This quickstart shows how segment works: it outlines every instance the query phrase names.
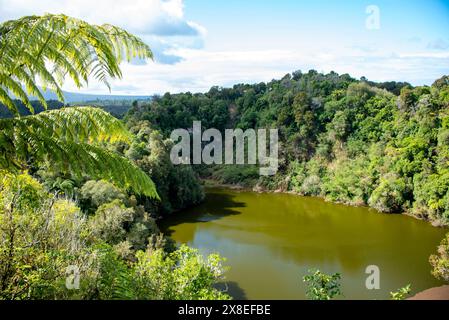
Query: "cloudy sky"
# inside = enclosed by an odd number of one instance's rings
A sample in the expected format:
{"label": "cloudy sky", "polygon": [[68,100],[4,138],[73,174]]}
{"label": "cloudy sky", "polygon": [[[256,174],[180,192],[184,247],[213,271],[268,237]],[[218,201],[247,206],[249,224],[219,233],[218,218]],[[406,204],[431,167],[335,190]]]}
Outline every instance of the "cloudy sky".
{"label": "cloudy sky", "polygon": [[[299,69],[305,71],[312,69],[325,72],[334,71],[341,73],[348,73],[355,77],[365,76],[371,80],[382,81],[393,80],[410,82],[415,85],[430,84],[437,78],[449,72],[449,0],[316,0],[312,1],[290,0],[38,0],[0,0],[0,22],[29,14],[62,13],[80,18],[96,24],[108,22],[123,27],[139,36],[150,45],[155,57],[154,61],[138,61],[122,65],[124,78],[112,81],[112,94],[148,95],[157,93],[190,91],[195,92],[207,91],[213,85],[230,86],[236,83],[268,81]],[[102,84],[90,82],[89,87],[80,91],[88,93],[110,93]],[[73,84],[68,82],[63,89],[77,92]]]}

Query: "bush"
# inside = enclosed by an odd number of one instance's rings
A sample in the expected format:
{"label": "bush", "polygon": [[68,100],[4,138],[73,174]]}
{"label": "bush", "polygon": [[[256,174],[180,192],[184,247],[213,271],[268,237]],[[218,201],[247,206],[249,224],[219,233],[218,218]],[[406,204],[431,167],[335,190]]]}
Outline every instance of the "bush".
{"label": "bush", "polygon": [[92,236],[100,240],[114,245],[124,240],[127,232],[125,228],[127,223],[130,224],[134,218],[134,212],[132,208],[126,208],[120,200],[114,200],[113,202],[101,205],[93,216],[89,220],[89,227],[92,233]]}
{"label": "bush", "polygon": [[237,184],[247,186],[254,184],[259,178],[259,168],[255,165],[221,165],[216,167],[216,171],[213,171],[212,178],[217,181],[224,184]]}
{"label": "bush", "polygon": [[373,182],[374,178],[371,172],[367,170],[368,162],[364,157],[360,157],[354,160],[346,159],[342,159],[332,164],[328,174],[326,175],[322,188],[327,199],[333,201],[356,205],[361,205],[365,204],[373,188]]}
{"label": "bush", "polygon": [[[223,279],[225,270],[222,264],[223,259],[215,254],[205,258],[196,250],[183,246],[177,250],[173,248],[173,243],[164,239],[161,235],[155,236],[154,220],[145,220],[144,211],[125,207],[120,200],[100,205],[95,215],[87,219],[73,201],[51,197],[36,180],[25,174],[17,175],[1,172],[0,191],[0,299],[161,299],[229,299],[229,296],[215,288],[216,283]],[[68,270],[76,271],[79,276],[79,286],[77,290],[72,290],[66,287],[67,282],[74,279],[68,277]],[[143,238],[149,244],[144,251],[135,252],[136,243],[144,248]],[[164,248],[170,249],[171,253],[165,253]]]}
{"label": "bush", "polygon": [[439,221],[443,224],[449,224],[449,170],[443,170],[439,173],[426,176],[422,175],[416,175],[414,186],[414,192],[413,190],[415,201],[413,207],[413,213],[419,217],[430,218],[435,221]]}
{"label": "bush", "polygon": [[410,294],[411,290],[411,286],[409,283],[408,285],[402,288],[401,288],[395,292],[391,292],[390,295],[392,300],[405,300],[408,295]]}
{"label": "bush", "polygon": [[87,267],[89,259],[88,248],[84,245],[89,242],[86,221],[78,208],[71,201],[51,197],[36,180],[25,174],[17,175],[3,173],[0,184],[0,247],[0,299],[45,299],[66,298],[68,294],[64,286],[66,276],[65,272],[67,267],[75,264],[81,268]]}
{"label": "bush", "polygon": [[303,281],[307,283],[308,288],[306,293],[308,298],[312,300],[330,300],[337,296],[341,295],[340,285],[341,275],[337,273],[330,275],[325,274],[318,270],[309,270],[309,274],[303,277]]}
{"label": "bush", "polygon": [[181,300],[198,300],[213,299],[215,300],[230,299],[230,297],[222,292],[213,287],[218,281],[223,280],[225,269],[222,264],[224,260],[218,254],[212,254],[205,258],[199,254],[198,249],[193,249],[184,245],[172,253],[167,255],[161,249],[155,250],[149,249],[145,251],[141,251],[137,253],[137,261],[134,268],[138,299],[144,299],[149,296],[154,299]]}
{"label": "bush", "polygon": [[119,189],[109,182],[102,180],[97,181],[91,180],[85,183],[82,187],[80,191],[79,199],[81,208],[87,212],[92,213],[96,211],[98,207],[104,204],[109,203],[117,199],[123,201],[123,202],[127,201],[127,197],[124,192]]}
{"label": "bush", "polygon": [[300,193],[304,195],[311,196],[317,196],[321,194],[321,178],[315,175],[311,175],[304,179],[304,181],[301,186],[300,189]]}
{"label": "bush", "polygon": [[403,211],[407,198],[407,194],[410,190],[409,186],[404,178],[401,178],[394,174],[388,174],[382,178],[379,185],[373,192],[370,197],[368,201],[369,205],[378,210],[382,212],[390,213],[395,212],[399,213]]}
{"label": "bush", "polygon": [[442,241],[437,250],[437,254],[431,255],[429,261],[433,268],[432,275],[439,279],[449,282],[449,232]]}

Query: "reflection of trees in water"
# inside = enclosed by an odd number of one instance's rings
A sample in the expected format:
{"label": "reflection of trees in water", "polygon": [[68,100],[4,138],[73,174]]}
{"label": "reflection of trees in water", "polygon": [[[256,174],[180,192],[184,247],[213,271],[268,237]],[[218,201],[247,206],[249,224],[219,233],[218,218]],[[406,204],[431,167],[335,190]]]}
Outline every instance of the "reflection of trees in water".
{"label": "reflection of trees in water", "polygon": [[[420,221],[402,216],[380,214],[365,207],[352,207],[327,203],[321,199],[284,194],[257,193],[220,189],[209,189],[206,200],[202,205],[180,212],[163,221],[161,230],[175,237],[177,241],[188,243],[207,252],[218,252],[234,264],[229,264],[234,280],[239,282],[245,272],[241,268],[252,270],[263,267],[270,268],[274,277],[282,278],[283,273],[295,279],[307,273],[309,268],[318,268],[326,273],[341,272],[343,276],[343,284],[347,297],[387,298],[390,289],[394,289],[413,279],[414,286],[419,289],[436,284],[429,272],[427,257],[439,240],[443,232]],[[366,277],[365,267],[374,263],[385,270],[384,278],[385,284],[384,289],[374,293],[367,293],[363,284]],[[249,291],[245,292],[235,283],[228,283],[230,295],[237,299],[245,299],[248,295],[252,298],[251,287],[244,287]],[[422,244],[417,248],[412,241],[419,236]],[[251,272],[247,273],[254,279],[259,279],[259,274]],[[273,288],[273,290],[283,292],[284,288]],[[256,282],[249,286],[259,286]]]}
{"label": "reflection of trees in water", "polygon": [[[196,223],[203,223],[221,219],[230,215],[236,215],[242,213],[238,209],[246,206],[244,202],[238,202],[233,199],[237,196],[236,195],[222,192],[217,192],[211,191],[206,194],[205,202],[198,206],[174,214],[165,220],[161,220],[159,224],[162,232],[169,237],[173,234],[175,227],[181,224]],[[189,239],[193,239],[193,233],[192,235]],[[191,232],[195,232],[193,228]]]}
{"label": "reflection of trees in water", "polygon": [[227,282],[223,282],[215,284],[214,287],[219,290],[225,292],[231,296],[235,300],[247,300],[246,292],[241,288],[237,282],[233,281],[225,281]]}

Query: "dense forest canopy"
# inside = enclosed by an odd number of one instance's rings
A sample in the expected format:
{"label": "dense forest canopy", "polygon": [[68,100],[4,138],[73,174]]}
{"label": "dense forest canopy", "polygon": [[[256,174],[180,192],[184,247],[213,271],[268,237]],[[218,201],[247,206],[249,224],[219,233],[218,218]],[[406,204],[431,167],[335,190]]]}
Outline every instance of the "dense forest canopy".
{"label": "dense forest canopy", "polygon": [[280,157],[280,173],[272,178],[260,178],[254,166],[220,166],[195,168],[205,178],[211,178],[224,183],[242,184],[263,189],[293,191],[306,195],[322,196],[332,201],[358,205],[368,205],[384,212],[408,212],[418,217],[429,219],[440,224],[447,224],[449,220],[449,107],[449,88],[447,75],[437,80],[430,86],[413,87],[407,83],[398,82],[375,83],[364,78],[357,80],[346,74],[340,75],[334,72],[323,74],[312,70],[306,73],[298,71],[267,83],[250,84],[239,84],[229,88],[212,87],[207,93],[165,94],[156,98],[149,104],[136,106],[129,111],[125,119],[129,127],[144,120],[166,137],[176,128],[191,128],[193,120],[200,120],[204,128],[216,128],[222,131],[226,128],[278,128],[281,142]]}

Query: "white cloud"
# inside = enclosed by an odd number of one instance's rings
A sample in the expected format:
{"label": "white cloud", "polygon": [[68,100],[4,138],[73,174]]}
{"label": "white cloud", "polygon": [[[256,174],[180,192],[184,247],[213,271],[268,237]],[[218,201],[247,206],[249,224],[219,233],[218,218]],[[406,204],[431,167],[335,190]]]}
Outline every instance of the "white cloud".
{"label": "white cloud", "polygon": [[[148,95],[157,93],[162,94],[166,92],[205,92],[213,85],[230,86],[237,83],[256,83],[280,78],[286,74],[299,69],[306,71],[314,69],[320,72],[326,72],[335,71],[339,73],[348,73],[352,76],[359,78],[365,75],[369,80],[384,81],[409,81],[416,85],[429,84],[441,76],[441,69],[449,70],[449,61],[446,54],[437,56],[424,53],[374,54],[367,56],[356,51],[343,53],[315,52],[288,50],[227,51],[215,51],[184,49],[167,51],[173,55],[182,57],[182,61],[174,65],[164,65],[149,63],[144,66],[124,64],[123,69],[124,79],[112,81],[112,94],[131,94]],[[96,93],[107,93],[106,89],[99,84],[91,84],[88,91]]]}
{"label": "white cloud", "polygon": [[184,20],[183,4],[183,0],[70,0],[41,0],[37,1],[23,0],[0,0],[0,19],[3,20],[18,17],[29,14],[60,13],[81,18],[91,23],[101,24],[102,23],[111,23],[122,27],[139,34],[152,34],[165,31],[159,29],[165,28],[183,32],[199,33],[200,31],[196,25]]}
{"label": "white cloud", "polygon": [[[226,43],[218,48],[206,50],[204,45],[206,29],[197,22],[190,21],[185,17],[183,0],[43,0],[36,1],[26,0],[0,0],[0,20],[15,18],[28,14],[61,13],[81,18],[93,23],[112,23],[122,27],[142,37],[150,46],[155,54],[156,62],[123,64],[123,78],[112,81],[112,93],[148,95],[156,93],[188,91],[195,92],[208,90],[213,85],[230,86],[236,83],[247,82],[252,83],[279,78],[289,72],[300,69],[304,71],[311,69],[324,72],[335,71],[341,73],[348,73],[355,77],[365,76],[371,80],[382,81],[408,81],[414,84],[429,84],[449,69],[449,50],[429,51],[415,51],[404,46],[399,50],[396,43],[389,49],[378,46],[374,40],[355,44],[352,40],[344,44],[327,42],[319,46],[310,39],[293,42],[288,39],[288,46],[277,46],[274,39],[263,39],[263,46],[258,50],[250,48],[246,50],[240,49],[238,45]],[[91,81],[83,92],[108,93],[107,89],[102,85]],[[76,87],[68,81],[64,88],[71,91],[77,91]],[[247,43],[253,44],[258,41],[255,37]]]}

